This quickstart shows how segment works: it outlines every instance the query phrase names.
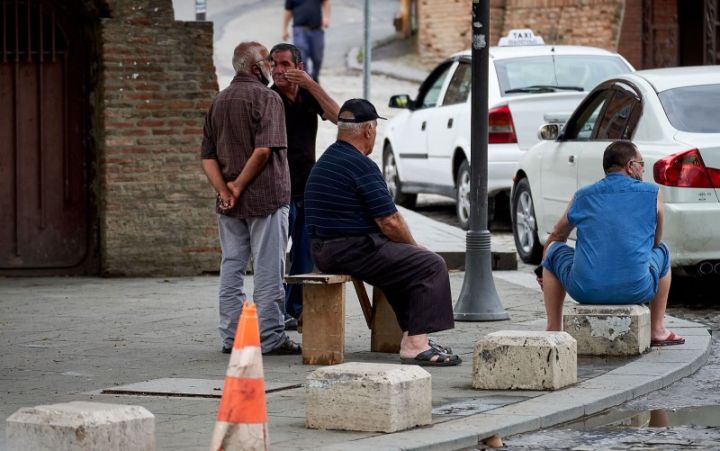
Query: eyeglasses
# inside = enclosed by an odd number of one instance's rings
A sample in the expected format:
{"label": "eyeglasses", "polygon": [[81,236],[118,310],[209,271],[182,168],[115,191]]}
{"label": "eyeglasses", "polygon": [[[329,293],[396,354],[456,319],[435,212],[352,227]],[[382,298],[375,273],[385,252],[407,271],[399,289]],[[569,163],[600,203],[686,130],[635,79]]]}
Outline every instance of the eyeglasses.
{"label": "eyeglasses", "polygon": [[644,168],[645,162],[641,160],[630,160],[631,163],[636,163],[640,164],[640,166]]}

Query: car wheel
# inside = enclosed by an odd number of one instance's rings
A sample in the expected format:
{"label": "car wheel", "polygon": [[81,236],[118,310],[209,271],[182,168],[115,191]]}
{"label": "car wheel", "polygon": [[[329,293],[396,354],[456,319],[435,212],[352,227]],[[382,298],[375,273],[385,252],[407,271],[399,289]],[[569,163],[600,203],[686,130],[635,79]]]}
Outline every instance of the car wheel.
{"label": "car wheel", "polygon": [[542,256],[543,248],[540,244],[537,232],[537,224],[534,209],[534,205],[529,183],[527,179],[525,178],[519,180],[513,191],[512,206],[512,217],[514,241],[515,241],[517,252],[523,262],[530,264],[536,264],[540,263]]}
{"label": "car wheel", "polygon": [[471,181],[470,176],[470,167],[468,161],[464,160],[458,169],[456,180],[456,211],[458,223],[461,228],[467,230],[469,226],[470,214],[470,200],[469,196],[470,192],[470,185]]}
{"label": "car wheel", "polygon": [[385,147],[383,155],[383,175],[394,202],[397,204],[407,208],[414,208],[417,200],[417,194],[402,193],[401,188],[401,184],[398,173],[397,167],[392,148],[388,143]]}

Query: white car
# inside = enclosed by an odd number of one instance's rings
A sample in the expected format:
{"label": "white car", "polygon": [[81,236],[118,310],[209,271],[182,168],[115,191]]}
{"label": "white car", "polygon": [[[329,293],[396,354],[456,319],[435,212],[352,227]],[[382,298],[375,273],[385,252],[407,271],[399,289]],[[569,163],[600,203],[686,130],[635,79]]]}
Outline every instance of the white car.
{"label": "white car", "polygon": [[[489,116],[488,191],[491,206],[498,193],[509,195],[518,160],[537,140],[538,127],[547,122],[564,122],[576,106],[599,81],[618,74],[633,71],[632,66],[620,55],[596,48],[575,46],[524,45],[523,46],[491,47],[488,80]],[[407,109],[389,121],[383,144],[382,169],[387,183],[396,203],[410,208],[414,207],[418,193],[439,194],[456,199],[458,222],[466,229],[469,221],[470,157],[470,118],[471,52],[466,51],[456,54],[436,67],[422,84],[414,101],[407,95],[392,96],[389,106]],[[509,206],[508,197],[502,205]]]}
{"label": "white car", "polygon": [[546,138],[524,154],[516,173],[512,196],[513,231],[519,255],[526,263],[539,263],[543,244],[577,189],[603,178],[602,157],[605,149],[612,140],[630,139],[638,146],[645,163],[645,180],[659,185],[663,195],[665,210],[663,238],[669,245],[674,272],[683,275],[720,274],[720,66],[703,66],[640,71],[615,77],[598,85],[576,109],[561,132],[556,124],[544,125],[538,133]]}

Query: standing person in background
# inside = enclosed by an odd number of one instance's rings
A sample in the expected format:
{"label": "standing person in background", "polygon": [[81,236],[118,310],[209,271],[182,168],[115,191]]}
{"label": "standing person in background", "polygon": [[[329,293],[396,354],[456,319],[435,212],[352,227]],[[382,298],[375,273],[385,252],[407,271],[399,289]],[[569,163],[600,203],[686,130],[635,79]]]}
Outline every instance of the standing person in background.
{"label": "standing person in background", "polygon": [[324,51],[324,29],[329,27],[330,21],[330,7],[329,0],[285,0],[285,9],[283,17],[282,40],[287,42],[288,36],[288,26],[291,19],[293,23],[293,43],[300,49],[302,60],[311,63],[310,67],[312,79],[319,83],[319,75],[322,63]]}
{"label": "standing person in background", "polygon": [[[314,266],[310,250],[310,242],[305,225],[304,192],[307,179],[316,160],[316,141],[318,125],[318,115],[324,120],[329,120],[336,125],[339,105],[305,72],[300,50],[292,44],[282,43],[274,46],[270,52],[272,68],[273,88],[280,96],[284,106],[288,148],[288,162],[290,170],[291,188],[291,197],[289,215],[289,231],[292,243],[289,274],[300,274],[312,272]],[[286,286],[285,297],[286,329],[297,329],[297,321],[302,311],[302,284],[291,284]]]}
{"label": "standing person in background", "polygon": [[301,347],[288,337],[284,330],[284,318],[282,305],[284,298],[283,282],[285,254],[288,236],[288,215],[290,196],[290,178],[287,160],[285,123],[282,102],[278,94],[267,87],[272,74],[267,48],[256,42],[242,42],[235,49],[232,61],[236,74],[229,86],[218,94],[206,115],[201,150],[202,167],[210,183],[218,194],[216,209],[222,254],[219,296],[219,330],[222,341],[222,353],[231,353],[241,309],[245,300],[244,277],[247,265],[252,255],[254,271],[254,301],[257,306],[262,354],[301,354]]}

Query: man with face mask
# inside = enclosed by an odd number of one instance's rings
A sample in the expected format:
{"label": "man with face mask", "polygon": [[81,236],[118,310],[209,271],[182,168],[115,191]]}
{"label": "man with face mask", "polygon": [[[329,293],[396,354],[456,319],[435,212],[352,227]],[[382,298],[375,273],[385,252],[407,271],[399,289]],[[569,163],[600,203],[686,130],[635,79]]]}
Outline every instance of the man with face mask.
{"label": "man with face mask", "polygon": [[[585,304],[639,304],[650,303],[651,319],[651,346],[681,345],[686,340],[664,327],[664,318],[671,281],[669,249],[661,240],[664,214],[662,194],[657,185],[643,182],[644,161],[636,146],[631,141],[617,141],[610,144],[604,152],[603,165],[606,177],[596,183],[580,188],[548,238],[545,247],[542,275],[538,280],[542,288],[548,320],[547,331],[562,331],[562,307],[566,292],[578,302]],[[577,237],[575,249],[565,244],[570,234],[577,226]]]}
{"label": "man with face mask", "polygon": [[220,275],[219,306],[220,319],[219,328],[224,353],[231,352],[242,304],[246,299],[244,288],[244,274],[251,255],[254,269],[254,301],[257,307],[260,331],[262,354],[301,354],[301,348],[287,336],[284,330],[283,302],[284,298],[283,275],[288,233],[288,207],[290,199],[290,180],[286,151],[287,146],[283,104],[278,94],[267,87],[271,74],[268,50],[258,42],[244,42],[235,47],[232,64],[237,73],[229,86],[218,94],[206,115],[201,153],[203,171],[218,195],[216,207],[222,256]]}

